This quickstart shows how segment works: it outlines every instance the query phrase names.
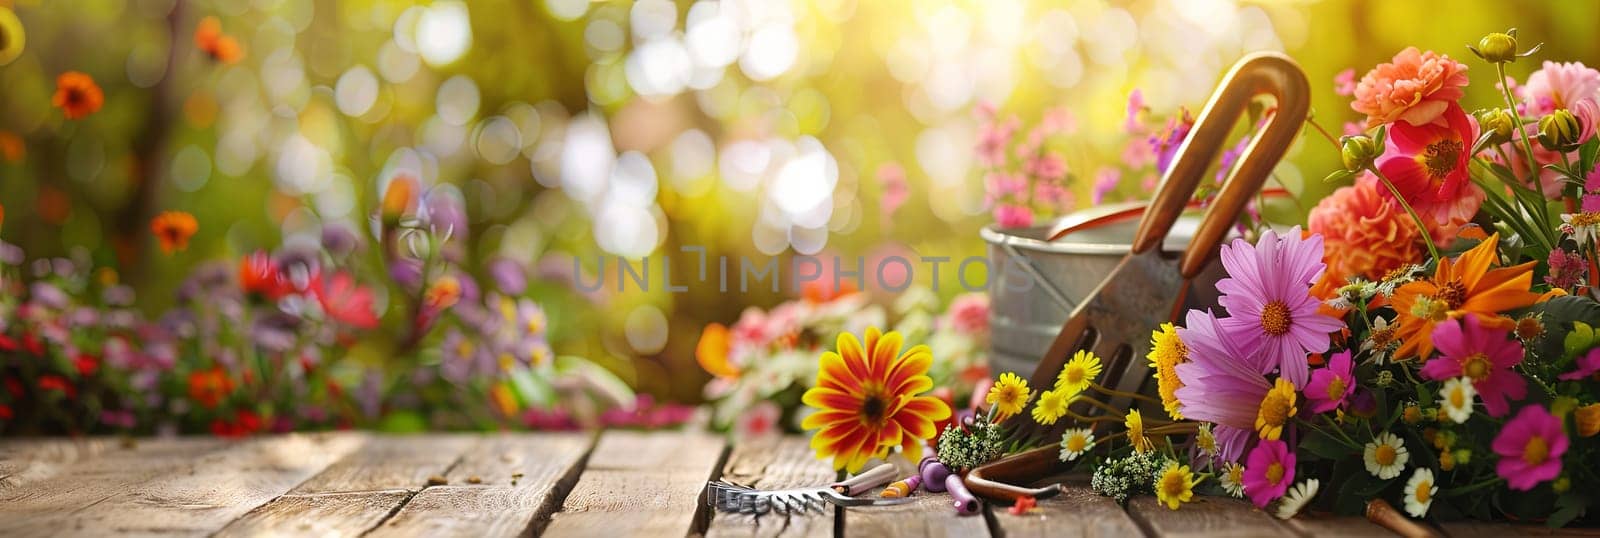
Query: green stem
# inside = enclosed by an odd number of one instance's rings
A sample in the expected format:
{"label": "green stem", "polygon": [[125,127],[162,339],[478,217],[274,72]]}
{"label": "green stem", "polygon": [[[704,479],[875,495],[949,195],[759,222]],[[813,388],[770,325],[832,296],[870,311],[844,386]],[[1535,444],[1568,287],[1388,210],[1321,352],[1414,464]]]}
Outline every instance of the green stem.
{"label": "green stem", "polygon": [[1497,485],[1503,480],[1498,477],[1494,477],[1487,480],[1466,486],[1445,490],[1442,495],[1452,497],[1460,496]]}
{"label": "green stem", "polygon": [[1516,112],[1515,99],[1511,93],[1509,85],[1505,83],[1506,79],[1504,63],[1495,63],[1496,69],[1500,86],[1508,108],[1511,112],[1516,129],[1515,138],[1520,135],[1522,144],[1528,164],[1528,169],[1533,180],[1537,183],[1538,166],[1534,158],[1533,150],[1520,115]]}
{"label": "green stem", "polygon": [[1377,167],[1368,165],[1368,170],[1374,173],[1388,189],[1395,199],[1406,211],[1410,215],[1417,227],[1432,258],[1436,260],[1441,260],[1439,252],[1431,237],[1428,229],[1421,217],[1405,199],[1394,185]]}
{"label": "green stem", "polygon": [[1342,152],[1342,146],[1335,137],[1334,137],[1313,118],[1309,118],[1305,121],[1310,125],[1334,146],[1336,152]]}
{"label": "green stem", "polygon": [[1111,396],[1122,397],[1141,400],[1155,404],[1164,404],[1160,400],[1136,393],[1126,392],[1108,388],[1095,383],[1090,383],[1090,388]]}

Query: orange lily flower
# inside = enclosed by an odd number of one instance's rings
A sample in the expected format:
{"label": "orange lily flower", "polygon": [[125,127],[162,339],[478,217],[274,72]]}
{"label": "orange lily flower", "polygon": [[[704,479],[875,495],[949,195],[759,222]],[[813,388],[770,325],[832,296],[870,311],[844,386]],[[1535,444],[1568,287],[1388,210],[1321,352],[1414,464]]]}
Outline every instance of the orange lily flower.
{"label": "orange lily flower", "polygon": [[1532,269],[1538,262],[1530,262],[1510,267],[1489,269],[1498,259],[1497,246],[1499,234],[1494,234],[1453,261],[1446,259],[1440,260],[1434,275],[1428,279],[1410,282],[1397,289],[1392,301],[1396,314],[1397,336],[1403,341],[1395,355],[1396,359],[1419,357],[1425,358],[1433,352],[1432,332],[1437,323],[1449,319],[1458,319],[1468,314],[1475,314],[1485,327],[1509,330],[1515,322],[1499,313],[1535,304],[1540,295],[1529,291],[1532,284]]}

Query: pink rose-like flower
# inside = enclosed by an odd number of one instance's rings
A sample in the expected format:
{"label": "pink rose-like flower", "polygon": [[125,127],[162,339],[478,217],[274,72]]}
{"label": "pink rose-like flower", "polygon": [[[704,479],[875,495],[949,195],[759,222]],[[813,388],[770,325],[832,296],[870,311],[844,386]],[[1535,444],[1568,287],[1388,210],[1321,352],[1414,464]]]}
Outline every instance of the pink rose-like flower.
{"label": "pink rose-like flower", "polygon": [[1024,228],[1032,226],[1034,219],[1034,215],[1031,209],[1026,206],[1014,204],[1004,204],[994,207],[994,218],[1001,228]]}
{"label": "pink rose-like flower", "polygon": [[1593,99],[1600,94],[1600,72],[1579,62],[1563,63],[1544,61],[1541,69],[1531,74],[1520,90],[1525,114],[1533,116],[1543,116],[1557,109],[1572,108],[1580,101]]}
{"label": "pink rose-like flower", "polygon": [[1279,440],[1263,440],[1249,453],[1245,466],[1244,485],[1246,494],[1256,506],[1263,508],[1272,501],[1283,496],[1285,492],[1294,479],[1296,460],[1295,454],[1289,450],[1287,444]]}
{"label": "pink rose-like flower", "polygon": [[962,294],[953,299],[941,323],[941,327],[970,335],[980,335],[988,333],[988,321],[990,306],[988,294],[981,292]]}
{"label": "pink rose-like flower", "polygon": [[1467,66],[1450,58],[1432,51],[1420,51],[1414,47],[1409,47],[1396,54],[1390,63],[1380,64],[1366,74],[1356,86],[1351,107],[1356,111],[1367,115],[1367,128],[1402,120],[1409,125],[1417,126],[1435,123],[1444,112],[1447,106],[1459,100],[1463,95],[1462,88],[1468,84]]}
{"label": "pink rose-like flower", "polygon": [[1530,490],[1540,483],[1554,479],[1559,475],[1562,467],[1561,458],[1568,449],[1569,440],[1563,429],[1562,420],[1554,416],[1541,406],[1531,405],[1525,407],[1510,421],[1504,425],[1492,444],[1492,449],[1500,456],[1496,468],[1498,474],[1507,480],[1508,487],[1513,490],[1524,491]]}
{"label": "pink rose-like flower", "polygon": [[1509,410],[1508,400],[1520,400],[1526,396],[1526,380],[1512,368],[1524,359],[1524,349],[1519,342],[1511,338],[1509,331],[1483,327],[1476,315],[1468,315],[1460,320],[1447,320],[1436,325],[1432,334],[1433,344],[1442,355],[1425,363],[1420,372],[1425,379],[1439,381],[1464,376],[1470,378],[1488,413],[1494,417],[1504,416]]}

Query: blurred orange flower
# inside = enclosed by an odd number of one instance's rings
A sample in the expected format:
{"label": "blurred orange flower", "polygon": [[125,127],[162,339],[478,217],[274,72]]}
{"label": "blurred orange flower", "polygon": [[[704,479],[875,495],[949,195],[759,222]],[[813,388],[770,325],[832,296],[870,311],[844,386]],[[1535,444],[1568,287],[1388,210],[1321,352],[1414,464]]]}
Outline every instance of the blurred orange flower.
{"label": "blurred orange flower", "polygon": [[57,90],[53,97],[53,106],[60,108],[68,119],[80,119],[99,110],[103,105],[104,97],[101,89],[89,75],[76,71],[69,71],[59,75],[57,79]]}
{"label": "blurred orange flower", "polygon": [[200,21],[195,31],[194,38],[197,47],[214,60],[227,64],[235,63],[244,57],[244,50],[235,38],[222,32],[220,20],[213,16],[207,16]]}
{"label": "blurred orange flower", "polygon": [[26,154],[26,147],[21,137],[14,133],[9,131],[0,131],[0,157],[9,162],[20,162]]}
{"label": "blurred orange flower", "polygon": [[1498,259],[1498,233],[1460,255],[1455,261],[1440,259],[1433,278],[1410,282],[1398,288],[1391,302],[1396,312],[1397,336],[1403,340],[1394,358],[1428,357],[1434,350],[1432,335],[1437,323],[1450,319],[1458,319],[1468,314],[1474,314],[1483,326],[1498,329],[1511,329],[1516,323],[1500,313],[1532,305],[1539,299],[1539,294],[1530,291],[1534,267],[1539,262],[1530,262],[1506,268],[1489,269]]}
{"label": "blurred orange flower", "polygon": [[821,358],[815,386],[803,393],[802,402],[818,411],[806,417],[801,426],[804,430],[817,430],[810,443],[819,458],[832,456],[834,468],[853,472],[862,468],[871,457],[884,457],[893,446],[900,446],[908,460],[920,461],[923,442],[937,434],[933,424],[952,415],[950,407],[936,397],[921,394],[932,389],[933,383],[927,373],[932,361],[931,350],[925,345],[915,346],[901,354],[902,336],[896,332],[881,334],[877,328],[868,328],[864,343],[848,332],[838,335],[836,352],[825,352]]}
{"label": "blurred orange flower", "polygon": [[200,405],[207,408],[214,408],[233,391],[233,382],[221,367],[196,371],[190,374],[188,392],[191,400]]}
{"label": "blurred orange flower", "polygon": [[151,220],[151,229],[159,241],[162,250],[168,254],[186,249],[189,239],[198,231],[198,223],[194,216],[186,212],[178,211],[165,211]]}
{"label": "blurred orange flower", "polygon": [[391,179],[384,193],[381,205],[381,214],[385,224],[392,225],[398,222],[405,215],[415,210],[420,186],[416,178],[408,174],[400,174]]}
{"label": "blurred orange flower", "polygon": [[738,378],[740,373],[739,368],[729,361],[730,350],[731,346],[729,329],[725,326],[714,322],[707,325],[704,329],[696,347],[696,359],[700,366],[707,372],[719,378],[734,379]]}

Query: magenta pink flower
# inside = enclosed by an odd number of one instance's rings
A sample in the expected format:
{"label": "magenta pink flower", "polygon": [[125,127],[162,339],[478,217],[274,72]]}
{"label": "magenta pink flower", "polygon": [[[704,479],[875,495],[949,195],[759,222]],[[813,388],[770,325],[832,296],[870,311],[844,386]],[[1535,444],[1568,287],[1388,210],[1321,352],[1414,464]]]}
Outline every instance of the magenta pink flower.
{"label": "magenta pink flower", "polygon": [[1576,364],[1577,368],[1573,371],[1559,375],[1558,378],[1562,380],[1576,380],[1589,377],[1600,371],[1600,347],[1596,347],[1577,359]]}
{"label": "magenta pink flower", "polygon": [[1526,491],[1543,482],[1551,480],[1558,476],[1562,467],[1561,458],[1568,448],[1569,440],[1563,429],[1562,420],[1554,416],[1540,405],[1530,405],[1525,407],[1511,420],[1504,425],[1492,444],[1492,449],[1500,456],[1496,468],[1498,474],[1507,480],[1508,487],[1513,490]]}
{"label": "magenta pink flower", "polygon": [[1149,143],[1156,155],[1156,168],[1164,174],[1175,158],[1178,149],[1187,137],[1195,121],[1191,114],[1186,110],[1180,110],[1179,114],[1170,119],[1163,129],[1149,137]]}
{"label": "magenta pink flower", "polygon": [[1019,120],[1013,117],[1003,122],[987,121],[979,127],[978,140],[976,147],[976,152],[982,164],[992,167],[998,167],[1006,165],[1006,149],[1010,145],[1019,126]]}
{"label": "magenta pink flower", "polygon": [[1244,483],[1246,495],[1259,507],[1263,508],[1272,501],[1283,496],[1289,485],[1294,482],[1296,457],[1288,448],[1287,444],[1278,440],[1263,440],[1249,453],[1245,466]]}
{"label": "magenta pink flower", "polygon": [[1510,331],[1484,328],[1475,315],[1468,315],[1460,320],[1448,320],[1437,323],[1431,336],[1434,346],[1442,355],[1425,363],[1420,371],[1425,378],[1437,381],[1464,376],[1471,379],[1489,414],[1494,417],[1504,416],[1509,410],[1508,399],[1519,400],[1526,396],[1526,380],[1512,368],[1524,359],[1524,350],[1520,343],[1510,337]]}
{"label": "magenta pink flower", "polygon": [[950,330],[965,334],[974,335],[986,334],[989,328],[988,321],[990,306],[988,293],[977,292],[964,294],[952,299],[947,311],[940,324],[941,329]]}
{"label": "magenta pink flower", "polygon": [[1001,204],[994,208],[994,218],[1001,228],[1024,228],[1032,226],[1035,217],[1031,209],[1024,205],[1012,204]]}
{"label": "magenta pink flower", "polygon": [[1547,261],[1549,268],[1548,273],[1545,277],[1545,282],[1555,288],[1560,288],[1566,290],[1574,290],[1583,280],[1587,273],[1588,265],[1584,257],[1577,253],[1558,248],[1550,251]]}
{"label": "magenta pink flower", "polygon": [[1312,402],[1311,410],[1316,413],[1325,413],[1342,407],[1356,386],[1353,376],[1353,364],[1351,353],[1347,349],[1331,356],[1327,367],[1312,372],[1310,381],[1305,390],[1306,398]]}
{"label": "magenta pink flower", "polygon": [[[1189,310],[1184,328],[1177,329],[1178,336],[1188,349],[1188,360],[1177,365],[1175,371],[1182,384],[1175,392],[1185,418],[1215,423],[1217,427],[1214,433],[1221,439],[1238,433],[1253,434],[1260,404],[1273,386],[1264,376],[1278,365],[1266,360],[1259,347],[1249,342],[1229,337],[1218,319],[1209,311]],[[1236,461],[1243,448],[1243,442],[1219,447],[1219,457],[1227,461]]]}
{"label": "magenta pink flower", "polygon": [[1142,131],[1143,127],[1140,118],[1142,113],[1147,109],[1140,89],[1135,89],[1129,96],[1126,108],[1126,112],[1124,125],[1124,129],[1127,133],[1136,134]]}
{"label": "magenta pink flower", "polygon": [[1309,292],[1326,269],[1322,236],[1314,234],[1302,240],[1300,227],[1293,227],[1281,239],[1275,231],[1267,230],[1254,247],[1242,238],[1222,247],[1220,257],[1229,277],[1217,282],[1220,304],[1231,316],[1221,322],[1229,337],[1243,342],[1242,346],[1259,346],[1268,364],[1278,365],[1279,374],[1298,387],[1305,387],[1309,376],[1308,354],[1327,351],[1330,341],[1329,334],[1344,327],[1340,320],[1319,312],[1321,302]]}

